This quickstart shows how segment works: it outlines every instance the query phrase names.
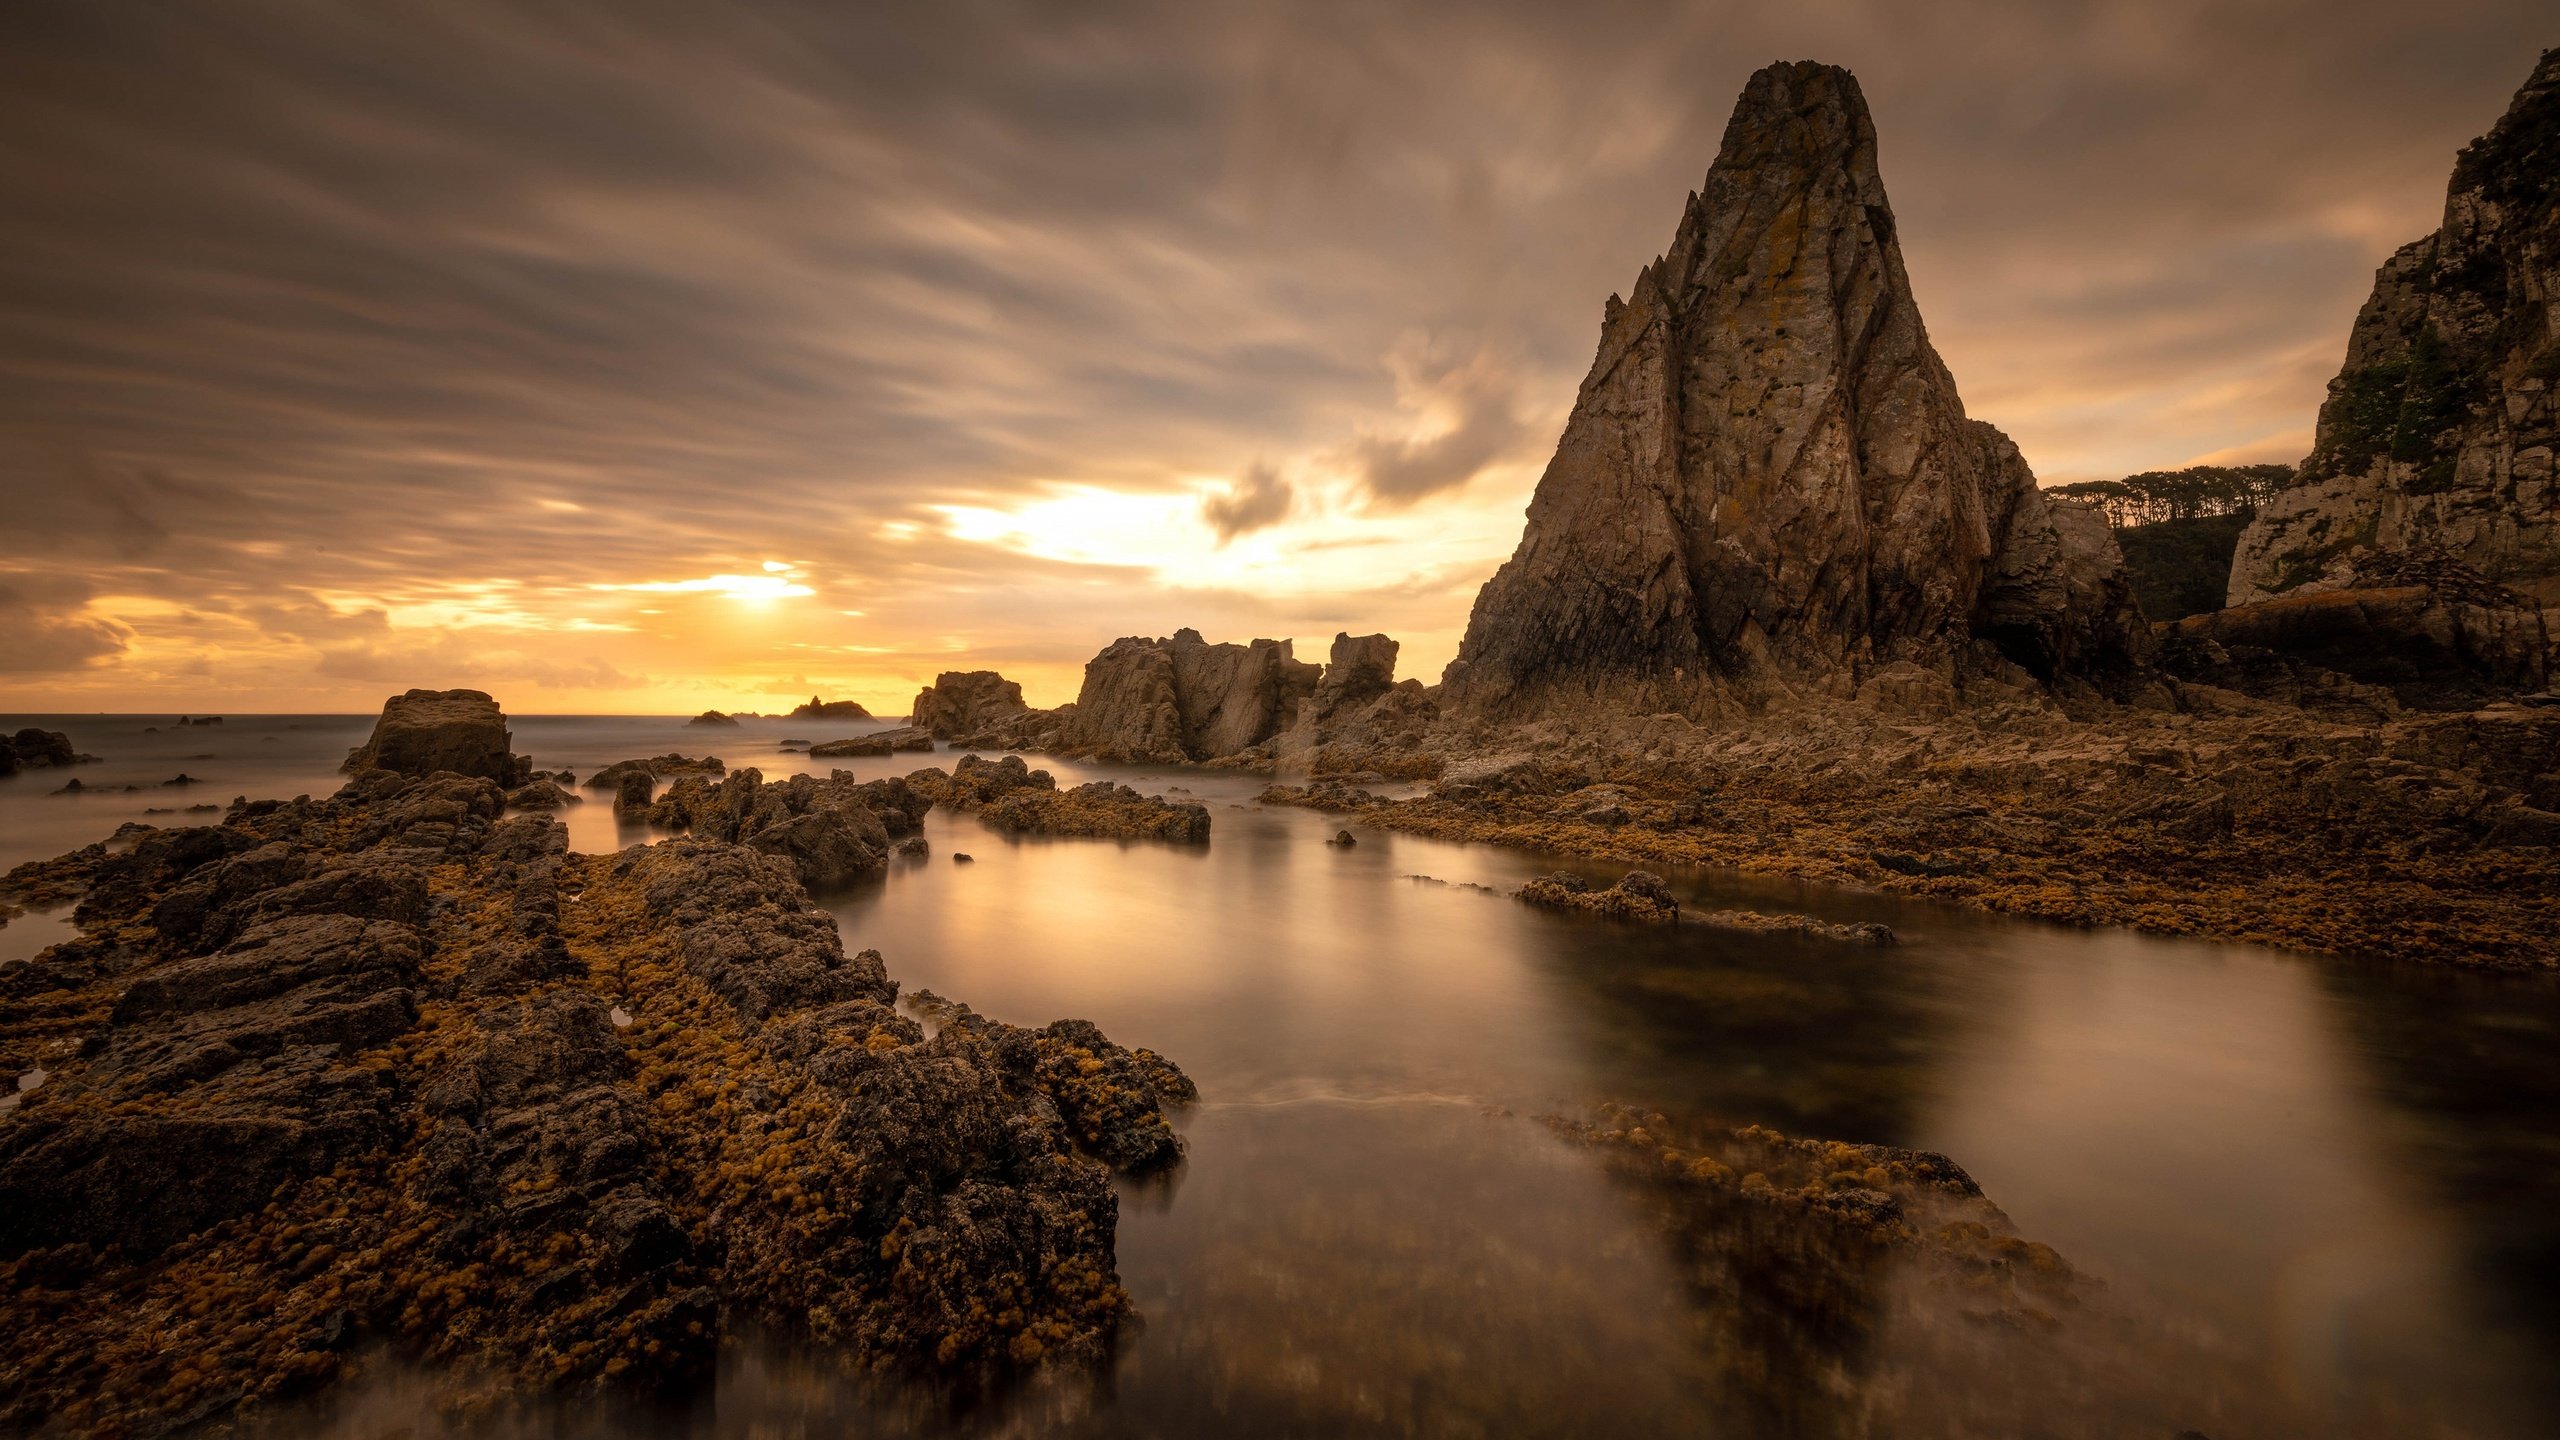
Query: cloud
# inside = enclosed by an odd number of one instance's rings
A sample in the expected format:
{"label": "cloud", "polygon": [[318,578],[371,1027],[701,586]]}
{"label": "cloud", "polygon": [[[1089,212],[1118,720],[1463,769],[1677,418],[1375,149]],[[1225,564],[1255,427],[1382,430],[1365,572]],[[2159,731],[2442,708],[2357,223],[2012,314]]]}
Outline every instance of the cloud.
{"label": "cloud", "polygon": [[1348,461],[1374,504],[1405,506],[1439,492],[1462,487],[1517,446],[1526,434],[1514,411],[1516,381],[1511,372],[1480,347],[1456,358],[1448,346],[1420,336],[1407,336],[1388,357],[1401,409],[1420,414],[1428,430],[1403,435],[1364,433],[1349,446]]}
{"label": "cloud", "polygon": [[1274,525],[1287,516],[1296,498],[1294,487],[1270,463],[1257,461],[1240,477],[1223,490],[1203,498],[1201,515],[1223,544],[1249,532]]}
{"label": "cloud", "polygon": [[111,619],[88,613],[89,586],[69,577],[18,573],[0,575],[0,673],[37,676],[92,667],[123,653],[131,631]]}

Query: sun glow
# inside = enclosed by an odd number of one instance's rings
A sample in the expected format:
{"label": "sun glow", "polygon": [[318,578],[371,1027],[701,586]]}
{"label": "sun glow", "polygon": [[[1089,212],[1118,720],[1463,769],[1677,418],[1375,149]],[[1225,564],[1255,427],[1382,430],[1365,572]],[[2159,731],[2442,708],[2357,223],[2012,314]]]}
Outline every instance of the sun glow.
{"label": "sun glow", "polygon": [[705,594],[751,603],[765,603],[781,599],[815,595],[811,586],[801,582],[794,567],[777,562],[765,562],[766,574],[750,575],[723,573],[693,579],[597,585],[598,590],[675,594]]}

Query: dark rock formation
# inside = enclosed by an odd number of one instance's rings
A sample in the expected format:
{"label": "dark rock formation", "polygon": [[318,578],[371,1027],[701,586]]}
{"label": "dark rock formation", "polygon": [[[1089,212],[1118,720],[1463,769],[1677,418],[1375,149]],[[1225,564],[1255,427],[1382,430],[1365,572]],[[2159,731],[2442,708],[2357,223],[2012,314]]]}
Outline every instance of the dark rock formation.
{"label": "dark rock formation", "polygon": [[734,728],[740,724],[739,720],[717,710],[707,710],[685,722],[688,727],[702,727],[706,728],[729,727]]}
{"label": "dark rock formation", "polygon": [[[1180,1153],[1162,1112],[1193,1094],[1178,1068],[1070,1020],[1032,1031],[954,1011],[934,1037],[891,1007],[897,992],[876,952],[848,955],[783,858],[702,837],[579,858],[549,815],[505,816],[505,794],[488,779],[362,768],[335,797],[238,805],[220,826],[130,832],[41,868],[82,891],[79,935],[0,977],[0,1069],[53,1072],[0,1127],[0,1319],[17,1339],[0,1376],[0,1431],[151,1435],[239,1413],[331,1382],[351,1355],[382,1347],[403,1362],[457,1366],[479,1392],[676,1384],[707,1373],[729,1326],[779,1327],[865,1366],[897,1363],[980,1376],[1052,1360],[1100,1362],[1129,1303],[1114,1277],[1112,1168],[1157,1168]],[[760,817],[778,790],[745,771],[706,799],[717,814]],[[903,813],[889,781],[862,814]]]}
{"label": "dark rock formation", "polygon": [[697,759],[673,753],[659,756],[622,761],[600,768],[587,779],[585,788],[610,791],[621,791],[630,775],[637,774],[654,781],[666,781],[688,775],[717,776],[726,773],[725,762],[718,757],[707,756]]}
{"label": "dark rock formation", "polygon": [[509,808],[519,810],[555,810],[583,803],[582,797],[564,788],[554,778],[538,777],[507,795]]}
{"label": "dark rock formation", "polygon": [[1206,643],[1196,630],[1182,629],[1169,639],[1122,638],[1087,663],[1082,691],[1064,727],[1063,748],[1069,752],[1116,761],[1183,763],[1232,755],[1269,740],[1297,718],[1299,702],[1313,695],[1321,676],[1320,667],[1294,660],[1291,642],[1257,639],[1247,645]]}
{"label": "dark rock formation", "polygon": [[652,824],[686,830],[698,837],[742,845],[790,860],[804,884],[825,888],[884,871],[892,838],[916,833],[932,800],[898,779],[858,782],[842,772],[823,778],[803,774],[768,785],[758,771],[748,767],[716,783],[695,775],[678,779],[646,814]]}
{"label": "dark rock formation", "polygon": [[1845,70],[1802,62],[1767,67],[1748,82],[1702,192],[1692,197],[1670,250],[1641,273],[1627,299],[1609,301],[1598,354],[1533,502],[1520,548],[1479,594],[1459,658],[1446,676],[1448,698],[1496,713],[1599,697],[1611,708],[1712,714],[1723,701],[1810,687],[1846,694],[1871,665],[1908,660],[1962,674],[2005,658],[2044,679],[2113,677],[2135,666],[2150,644],[2109,531],[2094,509],[2046,498],[2011,441],[1967,416],[1915,308],[1876,161],[1876,135],[1856,82]]}
{"label": "dark rock formation", "polygon": [[1337,632],[1326,666],[1312,696],[1313,716],[1321,724],[1368,705],[1394,688],[1399,643],[1383,633],[1357,637]]}
{"label": "dark rock formation", "polygon": [[487,693],[471,690],[436,691],[413,689],[387,700],[368,741],[350,753],[345,768],[351,772],[374,767],[412,776],[446,772],[492,780],[504,785],[520,785],[530,773],[530,763],[510,753],[511,736],[497,703]]}
{"label": "dark rock formation", "polygon": [[934,748],[934,738],[931,732],[920,726],[911,725],[877,732],[867,735],[812,745],[807,752],[812,758],[837,758],[886,755],[903,751],[931,752]]}
{"label": "dark rock formation", "polygon": [[2323,708],[2324,674],[2387,691],[2397,704],[2420,709],[2468,708],[2501,695],[2543,689],[2550,679],[2545,613],[2526,596],[2487,581],[2457,560],[2424,548],[2360,551],[2344,559],[2340,583],[2304,586],[2266,600],[2190,617],[2163,628],[2162,665],[2175,675],[2270,699]]}
{"label": "dark rock formation", "polygon": [[939,739],[954,740],[981,733],[1001,721],[1029,712],[1018,684],[991,670],[963,672],[941,672],[931,686],[920,691],[912,707],[909,722]]}
{"label": "dark rock formation", "polygon": [[1062,793],[1049,771],[1030,769],[1018,755],[992,761],[966,754],[948,774],[938,769],[920,770],[905,777],[905,785],[952,810],[973,813],[993,828],[1014,833],[1206,843],[1212,820],[1205,806],[1146,796],[1125,785],[1098,780]]}
{"label": "dark rock formation", "polygon": [[78,753],[65,732],[47,731],[34,727],[27,727],[0,739],[0,776],[14,775],[28,768],[64,767],[84,763],[96,763],[100,757]]}
{"label": "dark rock formation", "polygon": [[794,708],[785,718],[847,720],[869,720],[875,718],[859,703],[849,700],[825,701],[814,695],[809,701]]}
{"label": "dark rock formation", "polygon": [[2554,458],[2560,443],[2560,161],[2560,50],[2547,51],[2503,118],[2457,158],[2439,231],[2400,249],[2384,264],[2350,335],[2345,364],[2321,409],[2314,446],[2292,487],[2262,506],[2238,545],[2228,597],[2234,606],[2314,587],[2344,588],[2360,553],[2430,547],[2443,550],[2490,581],[2527,593],[2544,607],[2560,606],[2560,482]]}

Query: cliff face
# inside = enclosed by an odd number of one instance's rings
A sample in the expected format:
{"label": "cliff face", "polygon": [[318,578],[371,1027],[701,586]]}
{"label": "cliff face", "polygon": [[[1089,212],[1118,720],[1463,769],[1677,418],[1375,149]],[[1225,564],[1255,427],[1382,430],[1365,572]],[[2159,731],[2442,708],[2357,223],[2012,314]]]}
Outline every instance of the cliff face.
{"label": "cliff face", "polygon": [[1532,503],[1520,548],[1480,593],[1448,688],[1453,700],[1498,710],[1578,695],[1698,713],[1726,693],[1854,686],[1861,668],[1902,659],[1960,671],[2000,653],[2045,678],[2116,673],[2137,662],[2149,643],[2113,542],[2096,514],[2044,498],[2016,447],[1995,428],[1968,418],[1914,306],[1876,161],[1876,133],[1854,78],[1836,67],[1797,62],[1764,68],[1748,82],[1702,192],[1692,197],[1671,248],[1607,306],[1599,352]]}
{"label": "cliff face", "polygon": [[2240,541],[2228,584],[2234,606],[2305,587],[2346,585],[2360,554],[2416,549],[2441,551],[2493,581],[2560,606],[2560,482],[2555,482],[2554,452],[2559,443],[2560,297],[2560,49],[2546,53],[2502,120],[2456,160],[2440,230],[2399,250],[2383,266],[2350,336],[2346,361],[2320,412],[2315,443],[2294,487],[2263,507]]}
{"label": "cliff face", "polygon": [[1228,756],[1270,739],[1296,717],[1299,702],[1314,695],[1322,667],[1295,660],[1290,642],[1256,639],[1248,645],[1207,643],[1197,631],[1183,628],[1169,640],[1128,637],[1114,642],[1087,664],[1083,686],[1061,737],[1067,749],[1107,759],[1175,763]]}

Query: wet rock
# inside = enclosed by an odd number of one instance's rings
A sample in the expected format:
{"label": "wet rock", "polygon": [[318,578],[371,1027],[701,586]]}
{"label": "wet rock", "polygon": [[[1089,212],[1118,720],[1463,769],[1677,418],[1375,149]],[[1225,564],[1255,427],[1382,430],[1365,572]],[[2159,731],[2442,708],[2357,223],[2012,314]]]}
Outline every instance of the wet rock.
{"label": "wet rock", "polygon": [[939,739],[951,740],[976,735],[1007,720],[1028,713],[1019,684],[993,671],[943,672],[917,696],[911,708],[910,723]]}
{"label": "wet rock", "polygon": [[974,856],[964,852],[954,852],[951,857],[955,864],[974,863]]}
{"label": "wet rock", "polygon": [[345,769],[378,768],[408,775],[422,775],[442,771],[494,780],[503,785],[521,784],[530,766],[510,752],[511,736],[499,705],[484,692],[468,690],[433,691],[416,688],[387,701],[368,741],[350,753]]}
{"label": "wet rock", "polygon": [[2005,662],[2045,679],[2121,677],[2140,663],[2151,645],[2113,540],[2096,514],[2044,495],[2012,441],[1966,414],[1914,306],[1876,160],[1875,131],[1854,78],[1833,66],[1784,63],[1751,77],[1702,192],[1692,199],[1670,251],[1639,275],[1628,299],[1609,301],[1598,354],[1532,504],[1520,548],[1479,594],[1458,659],[1445,678],[1446,701],[1494,715],[1593,709],[1707,717],[1804,688],[1848,690],[1862,666],[1899,661],[1999,672]]}
{"label": "wet rock", "polygon": [[1339,830],[1325,843],[1329,845],[1344,848],[1356,847],[1357,839],[1347,830]]}
{"label": "wet rock", "polygon": [[885,730],[862,736],[812,745],[808,752],[812,758],[842,758],[866,756],[883,756],[902,751],[933,751],[934,738],[931,732],[920,726],[907,726]]}
{"label": "wet rock", "polygon": [[690,758],[673,752],[661,756],[621,761],[601,768],[588,777],[585,788],[619,793],[627,776],[637,773],[659,783],[687,775],[718,776],[726,773],[726,763],[719,757]]}
{"label": "wet rock", "polygon": [[508,793],[509,808],[531,810],[555,810],[582,803],[582,797],[565,789],[556,781],[548,777],[537,779]]}
{"label": "wet rock", "polygon": [[613,807],[617,817],[643,815],[654,804],[656,784],[651,771],[644,766],[616,767],[620,771],[615,779]]}
{"label": "wet rock", "polygon": [[1606,890],[1593,890],[1585,879],[1570,872],[1559,872],[1527,882],[1515,892],[1515,898],[1539,908],[1590,913],[1610,918],[1658,923],[1678,923],[1681,907],[1660,877],[1644,871],[1631,871]]}
{"label": "wet rock", "polygon": [[707,710],[685,722],[688,727],[713,728],[725,727],[734,728],[741,724],[738,720],[722,712],[714,710]]}
{"label": "wet rock", "polygon": [[955,810],[973,813],[991,827],[1008,832],[1080,837],[1166,840],[1181,843],[1206,843],[1212,820],[1205,806],[1144,795],[1125,785],[1099,780],[1061,793],[1048,771],[1031,769],[1018,755],[991,761],[970,754],[961,758],[950,773],[924,769],[905,778],[915,791]]}

